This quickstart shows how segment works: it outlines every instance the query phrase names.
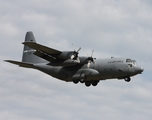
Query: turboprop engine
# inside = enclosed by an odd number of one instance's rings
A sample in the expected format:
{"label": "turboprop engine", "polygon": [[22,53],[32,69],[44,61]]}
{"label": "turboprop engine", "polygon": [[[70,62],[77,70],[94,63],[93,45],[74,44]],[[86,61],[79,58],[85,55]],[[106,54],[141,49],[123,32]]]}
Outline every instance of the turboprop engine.
{"label": "turboprop engine", "polygon": [[58,56],[59,58],[66,59],[76,60],[79,61],[79,57],[78,56],[80,49],[81,51],[81,46],[77,51],[73,50],[75,51],[64,51],[60,54]]}

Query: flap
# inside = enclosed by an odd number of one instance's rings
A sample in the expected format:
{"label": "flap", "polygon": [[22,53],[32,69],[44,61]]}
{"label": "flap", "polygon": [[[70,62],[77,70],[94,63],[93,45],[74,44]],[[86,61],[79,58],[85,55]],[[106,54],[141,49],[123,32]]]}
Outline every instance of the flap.
{"label": "flap", "polygon": [[48,61],[52,62],[56,60],[56,58],[54,58],[54,57],[49,55],[45,53],[44,55],[44,53],[40,51],[37,51],[33,53],[35,54],[35,55],[44,59]]}

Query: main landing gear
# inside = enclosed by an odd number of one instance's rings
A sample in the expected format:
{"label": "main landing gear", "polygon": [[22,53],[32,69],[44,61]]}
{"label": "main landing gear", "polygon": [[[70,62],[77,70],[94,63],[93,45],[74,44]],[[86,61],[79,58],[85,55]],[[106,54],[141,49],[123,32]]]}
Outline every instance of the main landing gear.
{"label": "main landing gear", "polygon": [[98,81],[87,81],[89,82],[85,82],[85,84],[88,88],[90,85],[94,86],[98,86],[96,85],[100,82]]}
{"label": "main landing gear", "polygon": [[74,79],[76,80],[73,80],[73,83],[78,84],[79,82],[82,83],[86,83],[84,84],[88,87],[92,85],[93,86],[98,86],[96,85],[100,82],[98,80],[94,81],[90,81],[78,80]]}
{"label": "main landing gear", "polygon": [[74,79],[73,82],[74,83],[76,84],[80,81],[78,79]]}

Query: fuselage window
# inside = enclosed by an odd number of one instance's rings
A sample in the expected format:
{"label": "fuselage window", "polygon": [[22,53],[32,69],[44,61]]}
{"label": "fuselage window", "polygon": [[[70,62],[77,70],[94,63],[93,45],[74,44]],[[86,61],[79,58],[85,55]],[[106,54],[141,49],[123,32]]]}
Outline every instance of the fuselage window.
{"label": "fuselage window", "polygon": [[128,62],[132,62],[132,60],[130,59],[126,59],[127,64]]}

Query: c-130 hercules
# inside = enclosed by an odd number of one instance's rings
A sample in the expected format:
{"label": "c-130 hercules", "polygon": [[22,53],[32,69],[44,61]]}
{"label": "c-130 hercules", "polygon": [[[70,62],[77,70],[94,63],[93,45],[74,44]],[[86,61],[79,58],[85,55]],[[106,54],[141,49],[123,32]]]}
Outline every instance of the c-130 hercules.
{"label": "c-130 hercules", "polygon": [[[22,62],[15,61],[11,60],[4,60],[13,64],[19,65],[20,67],[31,68],[39,70],[58,79],[68,82],[72,82],[76,84],[79,82],[81,83],[85,83],[87,87],[91,85],[96,86],[99,82],[100,80],[113,79],[123,79],[127,82],[130,82],[131,78],[129,78],[136,75],[142,73],[144,69],[136,64],[136,61],[131,59],[125,58],[112,58],[114,57],[107,59],[96,59],[92,57],[92,54],[90,57],[86,57],[78,56],[79,52],[81,48],[80,48],[76,51],[61,51],[47,47],[37,43],[36,42],[35,38],[32,32],[27,32],[25,38],[25,42],[23,42],[24,46],[22,61]],[[92,53],[93,55],[93,50]]]}

